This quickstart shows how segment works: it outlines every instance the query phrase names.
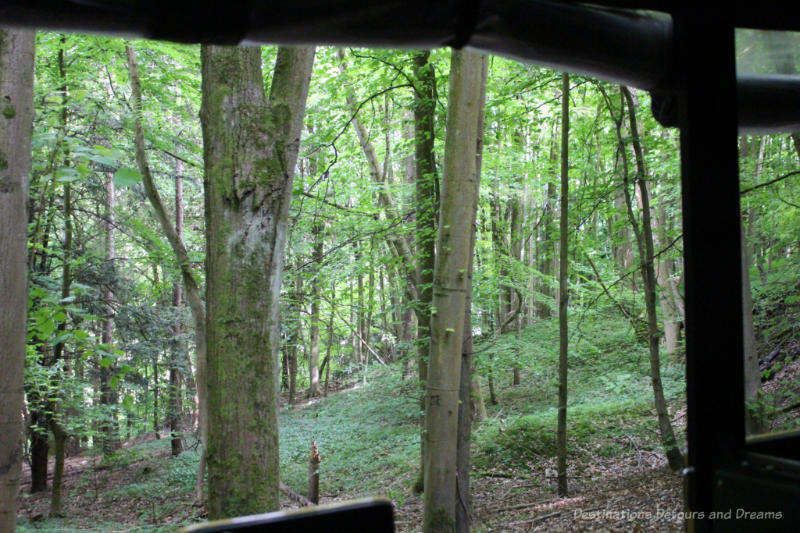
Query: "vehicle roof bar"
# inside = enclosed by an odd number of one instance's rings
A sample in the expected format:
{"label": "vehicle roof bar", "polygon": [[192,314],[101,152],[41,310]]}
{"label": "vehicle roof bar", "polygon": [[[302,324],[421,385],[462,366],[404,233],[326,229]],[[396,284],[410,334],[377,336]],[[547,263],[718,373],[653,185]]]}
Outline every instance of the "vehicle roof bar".
{"label": "vehicle roof bar", "polygon": [[[466,47],[653,91],[660,95],[674,95],[678,81],[673,23],[669,15],[618,9],[622,6],[670,10],[674,3],[663,0],[607,0],[600,6],[562,0],[377,0],[366,2],[359,0],[229,0],[223,3],[198,3],[187,0],[4,0],[0,6],[0,25],[32,27],[83,32],[95,32],[182,42],[202,42],[224,44],[315,44],[407,48]],[[800,125],[800,78],[759,76],[739,79],[739,123],[741,132],[760,133],[797,130]],[[764,0],[764,9],[754,20],[771,28],[787,26],[773,0]],[[742,21],[754,11],[745,2],[737,0],[732,5],[730,18]],[[677,116],[658,116],[664,125],[677,125]]]}

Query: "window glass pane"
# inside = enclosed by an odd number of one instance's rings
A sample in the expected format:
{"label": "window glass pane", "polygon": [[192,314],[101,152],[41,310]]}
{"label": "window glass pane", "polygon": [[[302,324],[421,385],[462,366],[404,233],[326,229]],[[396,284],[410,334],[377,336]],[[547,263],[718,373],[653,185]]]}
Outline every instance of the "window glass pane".
{"label": "window glass pane", "polygon": [[737,71],[738,75],[769,74],[780,74],[797,75],[800,70],[800,32],[771,31],[744,29],[736,29]]}
{"label": "window glass pane", "polygon": [[763,136],[742,136],[739,141],[740,191],[741,195],[744,284],[745,395],[748,407],[747,432],[753,434],[775,431],[800,429],[800,240],[800,161],[800,136],[793,134],[774,134]]}

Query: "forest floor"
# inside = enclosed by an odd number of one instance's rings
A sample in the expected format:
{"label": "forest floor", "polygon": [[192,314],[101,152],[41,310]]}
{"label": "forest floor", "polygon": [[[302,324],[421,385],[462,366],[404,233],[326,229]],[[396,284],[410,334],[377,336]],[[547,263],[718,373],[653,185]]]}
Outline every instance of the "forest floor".
{"label": "forest floor", "polygon": [[[631,437],[628,451],[613,458],[574,462],[570,465],[570,494],[566,499],[554,496],[555,463],[552,458],[542,459],[533,471],[495,469],[475,473],[472,489],[477,531],[682,531],[680,514],[681,504],[680,477],[668,470],[661,454],[642,449]],[[104,462],[97,456],[68,457],[65,466],[65,518],[48,518],[49,494],[27,495],[21,501],[21,531],[174,531],[177,525],[200,521],[206,516],[205,509],[194,502],[188,482],[196,465],[196,451],[190,450],[177,459],[171,458],[167,439],[157,440],[152,433],[123,449],[115,462]],[[422,499],[408,492],[404,495],[390,488],[378,495],[392,498],[396,507],[396,523],[399,532],[419,531],[422,515]],[[362,490],[328,495],[323,492],[323,504],[365,496]],[[23,491],[29,491],[29,470],[23,472]],[[284,497],[284,509],[296,508],[297,504]]]}
{"label": "forest floor", "polygon": [[[472,439],[474,532],[505,531],[682,531],[682,496],[680,476],[668,471],[660,448],[647,367],[646,348],[636,344],[619,320],[611,319],[578,332],[570,370],[568,498],[557,497],[555,469],[556,365],[552,344],[557,341],[557,329],[546,325],[523,332],[521,353],[510,336],[487,340],[475,347],[478,354],[494,353],[495,374],[496,405],[487,400],[487,418],[476,425]],[[419,468],[419,392],[416,380],[403,378],[404,365],[374,366],[365,378],[359,373],[346,376],[349,386],[323,397],[281,409],[281,469],[283,482],[297,492],[306,493],[309,451],[313,440],[322,456],[320,489],[322,504],[375,495],[393,501],[398,532],[421,531],[422,501],[410,490]],[[49,518],[49,494],[27,495],[29,485],[24,485],[20,502],[19,531],[176,531],[176,526],[203,521],[206,509],[194,503],[194,487],[199,451],[191,446],[177,458],[170,457],[168,440],[149,433],[129,442],[110,459],[88,456],[68,458],[65,478],[64,518]],[[681,444],[684,440],[685,419],[682,362],[664,363],[663,378],[672,420]],[[523,380],[519,386],[510,385],[512,364],[520,364]],[[489,360],[478,357],[478,370],[487,376]],[[800,364],[793,361],[782,372],[798,372]],[[286,510],[298,505],[282,496]],[[480,386],[488,397],[488,382],[483,379]]]}

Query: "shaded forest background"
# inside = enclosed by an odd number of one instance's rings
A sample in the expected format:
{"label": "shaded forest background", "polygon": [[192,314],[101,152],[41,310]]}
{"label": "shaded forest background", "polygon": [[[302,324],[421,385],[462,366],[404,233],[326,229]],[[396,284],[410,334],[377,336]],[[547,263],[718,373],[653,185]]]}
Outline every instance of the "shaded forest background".
{"label": "shaded forest background", "polygon": [[[81,516],[76,504],[93,495],[106,506],[133,500],[130,523],[159,525],[196,520],[204,511],[190,503],[204,489],[195,476],[200,459],[195,328],[184,284],[188,270],[197,287],[204,287],[205,233],[199,47],[40,32],[37,38],[33,164],[29,202],[29,309],[25,391],[27,492],[53,491],[48,504],[52,515]],[[473,474],[478,494],[498,494],[488,480],[514,480],[507,494],[537,493],[551,498],[555,485],[559,281],[559,209],[564,97],[569,98],[567,255],[570,267],[565,280],[569,314],[569,475],[574,491],[595,490],[616,460],[643,470],[664,465],[664,421],[677,430],[673,448],[684,448],[681,231],[678,132],[660,127],[650,115],[648,94],[585,78],[571,76],[565,92],[561,73],[491,56],[488,69],[473,273],[471,328],[474,339]],[[320,48],[316,52],[292,194],[280,306],[281,476],[288,489],[305,493],[312,440],[322,453],[320,489],[323,501],[382,492],[403,509],[413,505],[412,485],[419,487],[420,428],[429,312],[421,302],[432,289],[433,257],[424,253],[435,237],[443,159],[450,67],[449,51],[421,52]],[[800,390],[794,358],[798,355],[800,187],[797,181],[800,139],[796,134],[740,138],[740,169],[748,390],[748,424],[752,431],[795,427]],[[64,495],[47,459],[54,453],[86,458],[90,464]],[[100,497],[100,477],[133,465],[123,487]],[[169,219],[185,248],[185,257],[177,257],[158,217]],[[480,517],[515,505],[516,500],[476,500]],[[666,413],[653,407],[652,375],[662,372]],[[267,88],[278,49],[261,49]],[[45,515],[43,500],[21,505],[29,520]],[[425,121],[429,158],[420,165],[420,122]],[[653,308],[648,315],[647,258],[652,259]],[[179,496],[158,500],[158,486],[175,488]],[[746,42],[741,53],[752,53],[770,42]]]}

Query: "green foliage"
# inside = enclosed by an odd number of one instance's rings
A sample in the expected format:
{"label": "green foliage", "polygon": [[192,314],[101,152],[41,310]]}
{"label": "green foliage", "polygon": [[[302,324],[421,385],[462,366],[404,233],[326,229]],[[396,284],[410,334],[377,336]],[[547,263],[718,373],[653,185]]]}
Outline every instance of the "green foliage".
{"label": "green foliage", "polygon": [[[643,438],[653,449],[657,449],[655,418],[652,413],[652,390],[650,386],[646,348],[637,342],[626,320],[612,309],[604,308],[582,322],[574,333],[569,356],[570,389],[567,419],[570,454],[596,453],[608,457],[624,453],[630,446],[627,435]],[[487,339],[476,347],[480,374],[487,373],[487,359],[482,351],[490,346],[495,353],[494,375],[508,375],[512,366],[523,368],[523,383],[517,387],[510,386],[505,380],[501,382],[498,393],[500,406],[489,408],[489,419],[480,425],[473,434],[473,451],[477,469],[490,469],[498,466],[530,468],[540,460],[556,456],[556,366],[558,354],[558,320],[541,321],[523,331],[520,350],[513,333],[505,334],[498,339]],[[662,375],[666,398],[679,401],[684,397],[683,371],[680,365],[663,366]]]}
{"label": "green foliage", "polygon": [[[635,400],[608,400],[604,402],[573,404],[568,407],[568,447],[574,455],[594,453],[604,457],[622,454],[627,448],[626,435],[643,435],[654,429],[653,417],[650,411],[650,401],[643,396]],[[535,414],[521,416],[509,421],[488,424],[482,428],[476,441],[478,450],[475,460],[477,468],[492,468],[502,465],[509,467],[530,467],[542,459],[556,457],[556,410],[552,408]]]}
{"label": "green foliage", "polygon": [[321,492],[327,495],[346,494],[351,496],[403,491],[408,486],[418,460],[419,434],[417,423],[419,414],[419,394],[413,382],[403,381],[399,375],[399,368],[379,368],[370,373],[366,385],[357,384],[353,390],[337,393],[326,399],[318,400],[308,406],[288,410],[281,413],[281,475],[286,484],[301,492],[307,484],[308,464],[312,441],[316,441],[322,460],[320,468]]}
{"label": "green foliage", "polygon": [[143,177],[138,171],[128,168],[119,168],[114,175],[114,184],[119,187],[130,187],[139,183]]}
{"label": "green foliage", "polygon": [[[324,47],[317,52],[291,206],[281,314],[284,353],[298,350],[298,397],[309,383],[312,286],[317,286],[321,356],[330,348],[329,367],[333,381],[367,380],[364,386],[282,413],[281,464],[285,481],[298,490],[305,486],[311,440],[316,440],[322,455],[322,490],[325,495],[385,493],[402,500],[418,461],[419,383],[401,380],[397,366],[367,369],[356,357],[353,340],[361,322],[370,331],[365,340],[382,358],[400,360],[414,354],[418,341],[402,337],[403,312],[424,304],[409,300],[402,271],[409,259],[394,254],[388,241],[400,237],[414,246],[416,215],[430,205],[415,198],[413,175],[413,111],[415,75],[410,51],[347,49],[345,69],[336,49]],[[28,407],[54,415],[74,436],[94,438],[100,422],[121,422],[135,435],[151,430],[154,416],[164,421],[167,367],[171,365],[190,375],[194,336],[186,309],[172,309],[172,289],[181,279],[172,251],[148,207],[133,150],[133,123],[124,40],[40,32],[37,36],[35,115],[30,204],[30,295],[25,383]],[[476,460],[482,469],[500,465],[527,466],[554,453],[557,341],[556,311],[557,199],[560,73],[493,57],[489,73],[473,279],[472,320],[477,375],[485,394],[491,376],[501,405],[489,407],[489,419],[473,434]],[[631,150],[629,135],[619,145],[608,108],[619,113],[617,87],[577,77],[573,78],[570,144],[569,415],[570,449],[610,456],[626,451],[626,434],[654,443],[647,349],[630,324],[645,317],[637,255],[624,202],[621,155]],[[205,244],[199,47],[140,41],[134,43],[140,67],[147,155],[157,187],[167,206],[175,205],[174,176],[183,175],[186,243],[194,270],[202,287]],[[800,225],[800,181],[794,177],[742,194],[744,237],[750,255],[756,332],[761,357],[780,347],[787,354],[796,343],[800,316],[798,236]],[[676,293],[682,293],[678,133],[661,128],[648,112],[649,95],[636,93],[636,101],[656,231],[657,261],[670,266]],[[120,489],[116,497],[148,502],[165,487],[190,492],[197,458],[194,450],[156,470],[147,454],[163,442],[123,450],[105,459],[112,468],[142,468],[135,483]],[[742,191],[798,169],[796,144],[790,135],[740,139]],[[442,162],[448,81],[448,50],[431,52],[437,90],[434,105],[436,160]],[[755,408],[782,429],[796,423],[780,410],[797,402],[798,384],[789,378],[756,402]],[[522,294],[525,328],[500,335],[501,301]],[[662,360],[665,394],[672,403],[684,397],[683,368]],[[364,124],[385,183],[375,184],[351,120]],[[97,389],[101,370],[109,370],[120,406],[100,406]],[[105,260],[108,214],[114,218],[117,259]],[[72,250],[65,249],[66,216],[63,205],[67,191],[71,193]],[[106,213],[105,182],[110,178],[118,188],[114,212]],[[763,41],[739,44],[756,59],[766,58]],[[100,342],[105,319],[115,319],[113,343]],[[768,378],[792,368],[791,355],[767,371]],[[70,297],[61,297],[65,265],[71,270]],[[313,260],[316,228],[323,247],[322,261]],[[262,48],[264,65],[274,62],[276,47]],[[513,206],[521,205],[519,230],[511,229]],[[510,387],[511,369],[521,369],[523,384]],[[381,205],[380,192],[391,197],[393,212]],[[661,287],[658,298],[671,300],[673,291]],[[169,513],[169,503],[158,503],[156,515]],[[358,111],[350,108],[346,95],[352,94]],[[150,508],[140,521],[153,520]]]}

